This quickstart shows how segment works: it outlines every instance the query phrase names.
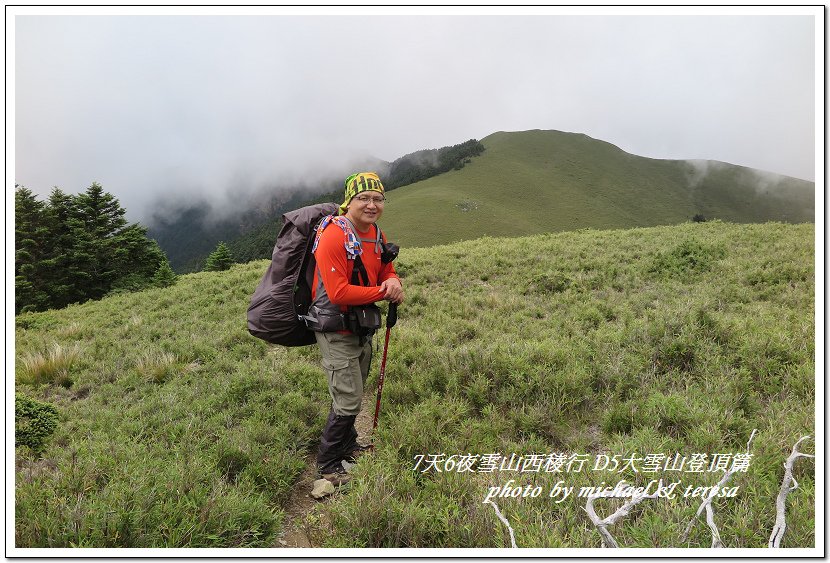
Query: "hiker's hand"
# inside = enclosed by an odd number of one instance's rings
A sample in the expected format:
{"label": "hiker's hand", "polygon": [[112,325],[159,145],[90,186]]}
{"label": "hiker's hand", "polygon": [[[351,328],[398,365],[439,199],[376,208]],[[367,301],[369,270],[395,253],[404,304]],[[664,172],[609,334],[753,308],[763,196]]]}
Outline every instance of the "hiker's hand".
{"label": "hiker's hand", "polygon": [[383,281],[379,288],[381,293],[383,293],[383,299],[398,304],[402,302],[404,297],[401,284],[398,278],[391,278]]}

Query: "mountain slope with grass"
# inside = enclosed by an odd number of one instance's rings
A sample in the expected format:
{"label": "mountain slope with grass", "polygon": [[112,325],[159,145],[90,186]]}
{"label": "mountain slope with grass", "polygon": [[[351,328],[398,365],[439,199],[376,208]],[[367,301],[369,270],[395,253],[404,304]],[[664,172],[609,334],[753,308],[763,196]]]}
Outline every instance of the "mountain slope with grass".
{"label": "mountain slope with grass", "polygon": [[551,131],[496,132],[480,141],[486,150],[461,170],[453,171],[390,192],[382,224],[397,243],[406,246],[426,246],[476,238],[483,235],[514,236],[588,228],[611,229],[676,224],[691,220],[694,216],[740,223],[771,221],[804,222],[814,221],[814,183],[714,161],[655,160],[627,153],[612,144],[580,134]]}
{"label": "mountain slope with grass", "polygon": [[[486,238],[445,246],[403,249],[397,263],[408,295],[391,338],[375,455],[359,460],[351,489],[316,507],[303,523],[316,547],[509,547],[509,533],[484,499],[490,487],[509,483],[552,488],[559,480],[577,488],[622,480],[644,486],[653,479],[682,480],[683,487],[712,486],[725,472],[654,470],[655,456],[702,456],[714,466],[715,456],[745,452],[752,429],[758,429],[749,466],[731,477],[737,496],[714,499],[714,513],[725,547],[764,547],[772,529],[784,462],[796,440],[815,433],[814,292],[814,226],[775,223],[740,225],[714,221],[652,228],[554,233],[515,238]],[[316,347],[289,349],[270,346],[248,335],[244,318],[249,299],[268,262],[258,261],[221,271],[183,275],[176,285],[16,317],[15,388],[21,399],[16,413],[15,546],[21,547],[271,547],[284,532],[286,505],[318,439],[330,402]],[[575,494],[560,503],[549,497],[493,499],[511,524],[520,547],[600,547],[599,537]],[[701,499],[680,497],[645,501],[611,530],[620,545],[631,547],[709,547],[712,538],[704,522],[698,522],[685,544],[678,539]],[[799,488],[788,496],[785,547],[815,546],[815,464],[804,458],[794,466]],[[637,466],[578,471],[576,461],[601,455],[633,457]],[[621,501],[606,498],[597,503],[600,514],[610,514]],[[455,470],[460,455],[468,455],[466,471]],[[377,360],[367,387],[377,388]],[[526,471],[517,471],[516,456],[523,456]]]}

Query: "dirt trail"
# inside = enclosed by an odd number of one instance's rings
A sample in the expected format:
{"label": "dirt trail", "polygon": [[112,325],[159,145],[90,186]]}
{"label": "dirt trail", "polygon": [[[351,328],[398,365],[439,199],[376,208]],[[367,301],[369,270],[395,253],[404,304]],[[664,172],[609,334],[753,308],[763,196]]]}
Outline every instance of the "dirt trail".
{"label": "dirt trail", "polygon": [[[309,548],[314,547],[306,531],[306,518],[319,502],[327,502],[327,499],[317,500],[310,495],[313,483],[317,478],[316,463],[316,451],[308,455],[306,462],[306,468],[296,483],[284,508],[286,515],[282,533],[273,547],[296,548]],[[359,436],[358,441],[363,444],[368,444],[372,428],[376,396],[374,392],[363,396],[361,411],[356,420],[355,427]]]}

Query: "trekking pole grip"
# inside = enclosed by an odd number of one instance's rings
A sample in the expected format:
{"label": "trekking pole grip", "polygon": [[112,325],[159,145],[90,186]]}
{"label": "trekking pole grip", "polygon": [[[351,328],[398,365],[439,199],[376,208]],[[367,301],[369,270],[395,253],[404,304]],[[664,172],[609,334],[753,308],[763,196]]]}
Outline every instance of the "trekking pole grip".
{"label": "trekking pole grip", "polygon": [[386,324],[387,329],[392,328],[396,324],[397,320],[397,303],[390,303],[387,315]]}

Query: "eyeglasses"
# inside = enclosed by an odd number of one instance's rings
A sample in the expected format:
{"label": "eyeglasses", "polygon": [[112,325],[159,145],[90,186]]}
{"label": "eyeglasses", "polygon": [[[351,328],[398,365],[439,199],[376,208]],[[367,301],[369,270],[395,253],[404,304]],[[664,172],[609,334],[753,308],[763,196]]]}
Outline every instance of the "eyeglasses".
{"label": "eyeglasses", "polygon": [[360,195],[353,198],[353,199],[365,205],[369,204],[370,202],[375,204],[376,206],[380,206],[384,205],[386,201],[385,197],[372,197]]}

